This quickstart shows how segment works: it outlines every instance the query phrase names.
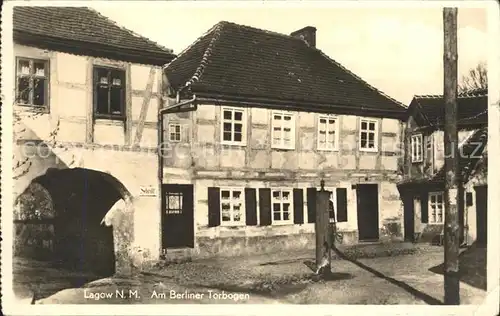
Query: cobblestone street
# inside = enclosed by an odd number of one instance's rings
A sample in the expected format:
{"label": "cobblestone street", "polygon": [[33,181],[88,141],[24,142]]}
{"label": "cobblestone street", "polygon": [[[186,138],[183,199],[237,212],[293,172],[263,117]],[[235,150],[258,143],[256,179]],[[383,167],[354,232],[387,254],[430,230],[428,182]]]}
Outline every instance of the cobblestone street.
{"label": "cobblestone street", "polygon": [[[146,303],[159,304],[201,303],[215,304],[252,303],[337,304],[441,304],[443,295],[443,275],[431,271],[442,263],[442,248],[435,247],[402,255],[360,259],[347,258],[333,260],[332,265],[333,277],[329,280],[318,280],[304,262],[311,261],[314,255],[312,250],[247,257],[219,258],[159,266],[130,279],[116,278],[109,278],[92,281],[79,288],[68,284],[64,290],[39,300],[36,304],[59,303],[89,303],[96,304]],[[484,298],[486,291],[461,282],[462,304],[480,303]],[[99,297],[91,293],[116,293],[116,291],[130,292],[139,296],[121,297]],[[29,291],[22,291],[23,285],[18,282],[17,293],[27,298]],[[20,273],[16,279],[26,278],[24,284],[30,284],[29,273]],[[225,293],[225,297],[213,298],[216,293]],[[198,298],[189,297],[186,293],[198,294]]]}

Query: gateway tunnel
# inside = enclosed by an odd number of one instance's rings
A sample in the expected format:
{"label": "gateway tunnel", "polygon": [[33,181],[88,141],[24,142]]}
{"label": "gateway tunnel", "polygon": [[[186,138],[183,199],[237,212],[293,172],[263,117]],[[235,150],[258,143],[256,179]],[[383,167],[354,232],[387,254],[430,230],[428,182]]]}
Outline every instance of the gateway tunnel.
{"label": "gateway tunnel", "polygon": [[120,182],[109,174],[89,169],[76,168],[74,169],[50,170],[45,174],[35,179],[19,198],[19,208],[16,223],[16,251],[22,255],[52,261],[54,265],[66,269],[82,272],[89,272],[102,276],[108,276],[115,273],[115,243],[113,233],[113,227],[104,225],[103,218],[117,201],[131,195]]}

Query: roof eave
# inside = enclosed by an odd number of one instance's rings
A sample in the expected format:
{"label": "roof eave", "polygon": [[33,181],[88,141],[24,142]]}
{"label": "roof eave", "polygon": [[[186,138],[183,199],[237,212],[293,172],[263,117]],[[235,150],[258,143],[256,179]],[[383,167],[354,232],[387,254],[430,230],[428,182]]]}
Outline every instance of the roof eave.
{"label": "roof eave", "polygon": [[161,66],[165,64],[166,60],[170,61],[175,58],[175,54],[168,52],[160,53],[156,52],[132,49],[127,49],[111,46],[104,43],[97,43],[83,42],[71,39],[66,39],[41,35],[17,30],[13,30],[13,41],[22,45],[31,46],[74,54],[106,58],[142,64]]}
{"label": "roof eave", "polygon": [[231,95],[200,91],[193,91],[200,102],[214,102],[217,104],[229,103],[230,104],[238,104],[247,106],[262,107],[273,107],[290,110],[301,111],[322,112],[331,113],[333,109],[336,114],[345,114],[369,116],[388,118],[392,118],[400,120],[404,119],[405,109],[397,110],[392,110],[365,108],[348,105],[329,103],[320,103],[316,101],[300,100],[289,100],[266,98],[251,96]]}

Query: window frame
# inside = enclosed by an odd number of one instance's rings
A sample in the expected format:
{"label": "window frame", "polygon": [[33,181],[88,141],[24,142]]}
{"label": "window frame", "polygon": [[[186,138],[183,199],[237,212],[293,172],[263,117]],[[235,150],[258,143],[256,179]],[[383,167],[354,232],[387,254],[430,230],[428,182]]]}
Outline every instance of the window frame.
{"label": "window frame", "polygon": [[[126,118],[127,96],[127,71],[125,68],[109,66],[94,64],[92,70],[92,85],[93,107],[93,115],[94,119],[100,119],[115,120],[124,121]],[[118,72],[122,74],[121,92],[121,96],[122,102],[120,105],[120,114],[103,114],[97,112],[98,108],[98,98],[97,89],[99,84],[98,80],[97,75],[98,70],[104,70],[108,71],[108,78],[112,71]],[[108,109],[112,108],[111,107],[110,100],[111,100],[109,87],[108,89]]]}
{"label": "window frame", "polygon": [[[50,108],[50,85],[51,81],[50,70],[50,58],[30,57],[16,56],[15,61],[16,62],[14,76],[15,74],[15,87],[14,102],[16,106],[24,107],[28,109],[36,110],[41,111],[48,112]],[[44,73],[43,79],[44,77],[46,81],[44,89],[44,101],[43,105],[37,105],[33,103],[33,89],[31,82],[34,77],[43,77],[31,74],[31,71],[35,62],[41,62],[44,64],[46,73]],[[19,86],[18,79],[21,77],[29,77],[30,79],[29,83],[30,89],[28,99],[31,99],[31,103],[25,103],[19,102]],[[19,73],[19,63],[24,60],[29,62],[30,66],[30,75],[23,75]]]}
{"label": "window frame", "polygon": [[[422,133],[417,133],[419,134],[415,134],[411,135],[410,140],[410,150],[411,162],[414,163],[422,163],[423,161],[424,149],[423,142],[424,138]],[[414,151],[417,150],[417,152]],[[415,147],[418,146],[420,147]]]}
{"label": "window frame", "polygon": [[[379,121],[375,119],[367,118],[361,118],[359,121],[359,127],[358,125],[359,131],[358,135],[359,137],[359,141],[358,145],[359,151],[368,152],[378,152],[378,148],[379,144],[378,145],[379,127]],[[368,139],[368,135],[372,133],[374,134],[374,148],[362,147],[362,135],[363,133],[367,133],[367,144],[369,144]],[[374,123],[374,129],[373,131],[369,130],[369,127],[370,123]],[[362,129],[363,122],[367,122],[367,129]]]}
{"label": "window frame", "polygon": [[[288,225],[294,225],[294,208],[293,193],[293,189],[289,188],[271,188],[271,226]],[[282,192],[288,192],[290,197],[288,201],[284,203],[282,198],[280,200],[276,200],[273,193],[278,191],[281,192],[280,196],[282,197]],[[280,206],[280,214],[282,219],[278,220],[274,220],[274,204],[279,202]],[[284,209],[282,205],[289,203],[288,213],[289,211],[289,216],[288,220],[283,220]]]}
{"label": "window frame", "polygon": [[[238,146],[246,146],[247,139],[246,135],[247,129],[247,114],[245,108],[232,107],[226,106],[222,106],[220,114],[220,138],[221,144],[225,145]],[[241,125],[242,123],[242,128],[241,135],[242,133],[241,141],[235,141],[234,136],[235,132],[234,127],[235,122],[234,117],[234,112],[241,112],[242,114]],[[231,140],[224,140],[224,123],[229,123],[227,122],[231,123]],[[224,118],[224,111],[231,111],[233,117],[229,120]]]}
{"label": "window frame", "polygon": [[[428,197],[428,224],[433,225],[440,225],[444,224],[444,192],[442,191],[438,191],[436,192],[429,192]],[[439,203],[438,202],[437,203],[439,195],[442,199],[441,206],[441,222],[437,221],[438,215],[438,207]],[[435,216],[432,215],[434,210],[433,205],[436,205]],[[432,197],[436,198],[435,202],[432,201]]]}
{"label": "window frame", "polygon": [[[339,121],[338,116],[329,114],[319,114],[317,120],[317,134],[316,132],[317,140],[317,150],[320,151],[338,151],[339,149]],[[327,128],[325,132],[328,136],[329,128],[328,130],[329,123],[329,120],[334,120],[334,146],[332,147],[321,147],[320,142],[320,123],[321,119],[326,119],[327,121],[326,126]],[[328,144],[328,137],[327,135],[325,144]]]}
{"label": "window frame", "polygon": [[[220,205],[220,226],[228,226],[232,227],[239,226],[246,226],[246,213],[245,196],[245,192],[244,188],[240,187],[219,187]],[[222,205],[225,200],[223,199],[222,194],[223,191],[229,191],[230,193],[229,206],[230,204],[230,221],[223,221],[223,214]],[[234,213],[232,196],[234,191],[238,191],[241,192],[239,200],[240,204],[240,221],[234,221]]]}
{"label": "window frame", "polygon": [[[165,202],[163,206],[164,209],[162,210],[163,214],[167,216],[172,215],[183,215],[184,211],[183,206],[184,199],[184,195],[180,192],[172,192],[169,191],[165,192]],[[178,198],[179,200],[179,208],[170,208],[170,202],[169,198],[170,196],[174,196]],[[176,212],[171,212],[171,211],[175,211]]]}
{"label": "window frame", "polygon": [[[296,113],[291,112],[287,111],[271,111],[271,149],[293,150],[295,149],[296,127]],[[283,133],[286,126],[281,123],[280,130],[281,135],[279,144],[274,144],[274,130],[276,126],[275,124],[276,120],[274,119],[275,115],[281,116],[281,122],[285,121],[284,117],[289,115],[291,124],[290,129],[291,136],[290,145],[288,146],[284,144],[284,140]]]}
{"label": "window frame", "polygon": [[[169,123],[168,126],[169,142],[176,143],[180,143],[182,140],[182,126],[180,123],[174,122],[176,123]],[[172,127],[178,127],[179,129],[178,136],[179,134],[179,139],[172,139],[172,135],[177,133],[176,131],[172,132]]]}

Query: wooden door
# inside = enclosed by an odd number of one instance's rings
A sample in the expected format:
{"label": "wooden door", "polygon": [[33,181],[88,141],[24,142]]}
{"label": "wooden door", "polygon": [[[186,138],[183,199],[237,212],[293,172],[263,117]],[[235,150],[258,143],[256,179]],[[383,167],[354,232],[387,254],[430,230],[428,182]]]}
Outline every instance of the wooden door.
{"label": "wooden door", "polygon": [[412,194],[405,194],[403,204],[404,202],[404,237],[405,241],[411,242],[415,242],[415,217],[414,198]]}
{"label": "wooden door", "polygon": [[193,196],[194,192],[193,185],[167,184],[162,185],[162,244],[164,249],[171,248],[194,247],[194,209]]}
{"label": "wooden door", "polygon": [[358,232],[360,241],[377,241],[379,238],[379,217],[378,188],[377,184],[357,184],[357,198]]}

